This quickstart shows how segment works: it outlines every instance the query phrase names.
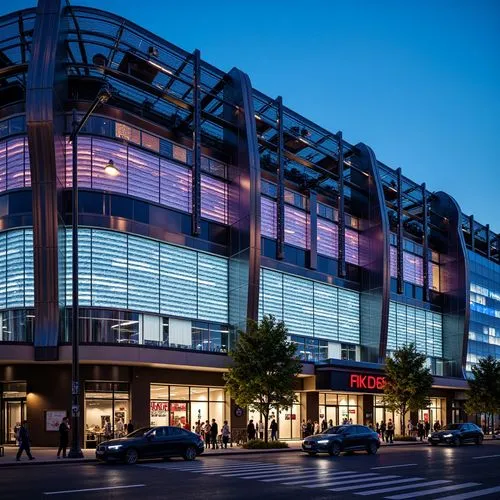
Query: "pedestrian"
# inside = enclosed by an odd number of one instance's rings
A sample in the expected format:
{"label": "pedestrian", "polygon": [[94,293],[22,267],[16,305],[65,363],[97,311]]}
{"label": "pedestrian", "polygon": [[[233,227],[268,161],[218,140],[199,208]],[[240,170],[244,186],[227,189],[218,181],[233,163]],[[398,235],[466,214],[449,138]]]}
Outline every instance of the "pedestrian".
{"label": "pedestrian", "polygon": [[313,433],[315,434],[319,434],[320,429],[319,424],[316,420],[314,423],[313,429]]}
{"label": "pedestrian", "polygon": [[386,439],[388,443],[393,444],[394,431],[394,427],[393,423],[391,419],[390,418],[387,424],[387,432]]}
{"label": "pedestrian", "polygon": [[227,445],[229,440],[230,435],[230,431],[227,420],[225,420],[222,429],[222,442],[225,449],[227,449]]}
{"label": "pedestrian", "polygon": [[264,438],[265,427],[263,422],[260,419],[259,426],[259,436],[262,441]]}
{"label": "pedestrian", "polygon": [[434,431],[437,432],[441,429],[441,426],[439,420],[436,420],[434,424]]}
{"label": "pedestrian", "polygon": [[68,417],[64,417],[59,427],[59,447],[57,453],[57,459],[60,459],[61,450],[63,458],[66,458],[66,451],[68,446],[69,438],[69,431],[70,429]]}
{"label": "pedestrian", "polygon": [[127,425],[127,434],[131,434],[134,430],[134,426],[131,419],[130,419],[128,424]]}
{"label": "pedestrian", "polygon": [[379,422],[376,422],[376,432],[379,436],[380,438],[380,426]]}
{"label": "pedestrian", "polygon": [[201,435],[201,425],[200,421],[197,421],[195,426],[194,431],[196,434]]}
{"label": "pedestrian", "polygon": [[326,419],[323,419],[321,423],[321,431],[322,433],[326,431],[327,429],[327,424]]}
{"label": "pedestrian", "polygon": [[112,427],[111,428],[110,418],[108,417],[107,416],[105,420],[104,431],[104,435],[106,440],[109,440],[113,438]]}
{"label": "pedestrian", "polygon": [[217,449],[219,448],[217,440],[218,436],[218,424],[217,424],[215,419],[212,419],[212,421],[210,431],[210,438],[212,445],[212,449]]}
{"label": "pedestrian", "polygon": [[302,438],[303,438],[307,437],[306,432],[307,434],[307,425],[305,419],[302,421],[301,428],[302,434]]}
{"label": "pedestrian", "polygon": [[383,441],[385,441],[386,437],[386,431],[387,427],[385,421],[381,421],[380,428],[380,432],[382,440]]}
{"label": "pedestrian", "polygon": [[422,421],[419,421],[418,426],[418,436],[420,439],[420,441],[423,441],[424,433],[424,425]]}
{"label": "pedestrian", "polygon": [[19,430],[18,437],[19,444],[19,448],[16,457],[16,461],[20,461],[21,456],[23,451],[25,451],[29,459],[32,460],[35,458],[31,455],[30,448],[30,440],[28,428],[27,429],[28,421],[24,420]]}
{"label": "pedestrian", "polygon": [[248,440],[250,441],[255,439],[256,435],[255,425],[254,424],[252,419],[251,418],[247,427],[247,432]]}
{"label": "pedestrian", "polygon": [[333,426],[333,421],[331,418],[328,422],[328,428],[334,427]]}
{"label": "pedestrian", "polygon": [[428,419],[425,423],[425,437],[428,437],[430,433],[430,423]]}
{"label": "pedestrian", "polygon": [[311,436],[313,432],[313,425],[311,420],[310,419],[307,421],[306,430],[306,436]]}
{"label": "pedestrian", "polygon": [[271,440],[276,442],[277,438],[278,425],[274,418],[272,421],[270,425],[271,435]]}
{"label": "pedestrian", "polygon": [[204,426],[204,432],[206,449],[209,449],[210,447],[211,435],[211,428],[210,424],[208,420],[206,420],[206,422]]}

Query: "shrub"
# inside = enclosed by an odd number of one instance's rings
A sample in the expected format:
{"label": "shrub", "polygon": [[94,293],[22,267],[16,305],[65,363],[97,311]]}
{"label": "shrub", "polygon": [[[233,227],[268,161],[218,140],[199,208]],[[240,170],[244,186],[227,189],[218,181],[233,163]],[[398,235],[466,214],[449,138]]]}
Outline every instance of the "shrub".
{"label": "shrub", "polygon": [[413,436],[409,436],[395,435],[394,437],[394,441],[413,441],[411,442],[417,441],[417,438]]}
{"label": "shrub", "polygon": [[280,441],[269,441],[267,444],[264,440],[256,439],[255,440],[251,440],[243,444],[243,448],[248,449],[276,449],[289,448],[288,443]]}

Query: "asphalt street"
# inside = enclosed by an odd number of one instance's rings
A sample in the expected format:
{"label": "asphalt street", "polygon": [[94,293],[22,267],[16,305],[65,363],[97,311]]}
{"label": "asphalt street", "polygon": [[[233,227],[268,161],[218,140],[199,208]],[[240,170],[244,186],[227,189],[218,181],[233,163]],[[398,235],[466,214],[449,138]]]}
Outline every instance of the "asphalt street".
{"label": "asphalt street", "polygon": [[64,464],[8,467],[0,471],[0,495],[2,499],[19,498],[91,499],[112,498],[167,498],[173,495],[185,499],[253,499],[257,498],[290,499],[375,499],[405,500],[415,498],[449,500],[464,500],[473,498],[500,499],[500,442],[489,442],[479,446],[474,445],[458,447],[398,446],[382,448],[376,456],[359,453],[337,457],[322,456],[310,457],[300,452],[223,457],[203,456],[193,462],[186,462],[181,459],[143,463],[135,466],[97,464]]}

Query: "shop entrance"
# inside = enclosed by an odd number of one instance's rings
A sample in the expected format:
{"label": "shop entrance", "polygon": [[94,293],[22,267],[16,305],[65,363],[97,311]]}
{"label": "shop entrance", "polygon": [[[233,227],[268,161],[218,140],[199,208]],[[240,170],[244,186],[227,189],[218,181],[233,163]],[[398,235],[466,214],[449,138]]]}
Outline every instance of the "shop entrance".
{"label": "shop entrance", "polygon": [[190,414],[189,409],[189,402],[183,401],[171,401],[169,406],[170,424],[172,426],[184,427],[189,424],[188,415]]}
{"label": "shop entrance", "polygon": [[326,415],[325,415],[328,425],[330,425],[330,420],[332,421],[332,425],[335,426],[339,425],[338,416],[338,406],[326,406]]}
{"label": "shop entrance", "polygon": [[26,405],[25,400],[5,400],[3,409],[4,417],[4,434],[3,439],[6,444],[15,444],[16,441],[14,429],[26,418]]}

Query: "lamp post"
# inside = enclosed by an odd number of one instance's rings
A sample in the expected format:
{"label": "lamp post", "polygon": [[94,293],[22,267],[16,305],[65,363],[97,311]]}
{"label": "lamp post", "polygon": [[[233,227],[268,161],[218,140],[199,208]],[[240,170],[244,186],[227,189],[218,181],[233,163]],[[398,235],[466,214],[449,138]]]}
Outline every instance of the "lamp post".
{"label": "lamp post", "polygon": [[77,160],[78,138],[78,134],[94,111],[102,104],[106,103],[111,96],[111,92],[108,86],[103,86],[96,97],[88,110],[79,122],[77,119],[76,109],[73,109],[72,132],[69,139],[72,144],[72,330],[72,422],[72,444],[69,453],[69,458],[82,458],[83,454],[80,445],[80,409],[79,398],[80,392],[79,369],[79,342],[78,315],[79,309],[78,298],[78,174],[77,170],[78,164]]}

